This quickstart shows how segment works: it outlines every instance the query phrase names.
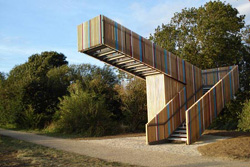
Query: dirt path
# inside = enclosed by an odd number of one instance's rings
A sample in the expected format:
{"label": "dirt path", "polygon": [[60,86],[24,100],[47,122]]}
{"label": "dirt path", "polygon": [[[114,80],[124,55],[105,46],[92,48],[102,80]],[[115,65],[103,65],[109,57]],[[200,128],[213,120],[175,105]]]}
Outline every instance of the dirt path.
{"label": "dirt path", "polygon": [[209,167],[214,166],[227,167],[231,166],[244,167],[250,167],[250,162],[236,161],[202,157],[199,153],[196,148],[201,145],[214,141],[218,139],[218,137],[212,136],[205,136],[200,142],[190,146],[183,144],[169,144],[155,145],[151,146],[145,145],[145,137],[131,137],[110,139],[96,140],[81,140],[61,139],[57,138],[38,135],[30,133],[20,132],[8,130],[0,129],[0,134],[18,139],[23,140],[37,144],[62,150],[104,159],[110,161],[114,161],[132,164],[136,165],[149,166],[171,166],[186,167],[190,166],[195,167],[205,166]]}

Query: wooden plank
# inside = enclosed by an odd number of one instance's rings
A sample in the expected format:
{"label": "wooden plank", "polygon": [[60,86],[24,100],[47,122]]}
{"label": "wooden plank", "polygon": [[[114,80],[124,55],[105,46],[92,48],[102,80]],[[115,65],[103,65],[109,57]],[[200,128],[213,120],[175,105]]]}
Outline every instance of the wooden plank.
{"label": "wooden plank", "polygon": [[166,104],[165,94],[162,93],[164,89],[165,91],[164,79],[164,75],[162,74],[158,74],[160,75],[148,76],[146,78],[146,82],[147,100],[148,120],[148,121],[153,119],[161,110]]}

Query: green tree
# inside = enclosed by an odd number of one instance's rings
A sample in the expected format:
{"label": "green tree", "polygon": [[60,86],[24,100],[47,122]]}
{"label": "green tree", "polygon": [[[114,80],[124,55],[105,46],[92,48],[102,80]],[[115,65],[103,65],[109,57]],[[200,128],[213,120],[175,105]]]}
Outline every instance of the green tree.
{"label": "green tree", "polygon": [[128,128],[127,130],[131,132],[141,132],[145,130],[145,124],[147,123],[147,119],[146,90],[146,85],[145,81],[135,78],[131,78],[125,86],[120,86],[119,91],[120,96],[122,101],[122,109],[124,117],[124,123]]}
{"label": "green tree", "polygon": [[[28,62],[15,67],[11,70],[5,82],[5,86],[4,93],[2,97],[4,96],[4,101],[2,106],[5,114],[9,114],[13,116],[12,121],[16,123],[18,126],[25,127],[35,128],[35,126],[42,128],[47,124],[49,124],[51,121],[57,105],[59,101],[58,98],[66,94],[69,82],[61,77],[65,77],[67,72],[66,67],[60,67],[67,64],[66,58],[63,54],[54,52],[43,52],[40,54],[35,54],[30,57],[29,58]],[[29,120],[24,117],[31,117],[33,114],[35,116],[40,115],[39,123],[34,126],[33,125],[29,126],[30,125]],[[57,82],[56,80],[60,80],[62,82]],[[52,84],[56,81],[56,85]],[[54,76],[58,74],[58,77]],[[27,110],[28,112],[24,112]]]}
{"label": "green tree", "polygon": [[241,30],[244,26],[244,16],[239,14],[238,10],[230,5],[220,1],[210,1],[203,6],[196,8],[183,9],[181,13],[176,13],[169,24],[165,24],[157,27],[154,34],[150,36],[150,39],[164,48],[185,59],[191,63],[203,69],[236,64],[241,60],[241,50],[242,46],[241,39]]}
{"label": "green tree", "polygon": [[70,94],[62,97],[60,101],[59,108],[55,117],[56,122],[56,129],[62,132],[71,133],[79,133],[84,134],[88,136],[98,136],[116,133],[118,132],[120,122],[122,118],[122,113],[120,108],[121,102],[118,93],[115,89],[115,87],[118,83],[117,77],[112,68],[105,66],[101,68],[94,65],[86,64],[79,65],[74,65],[70,66],[70,70],[69,74],[72,82],[68,89]]}
{"label": "green tree", "polygon": [[0,73],[0,85],[4,82],[5,78],[5,74],[1,72]]}
{"label": "green tree", "polygon": [[71,66],[71,74],[70,74],[73,78],[74,81],[78,80],[82,83],[83,87],[83,89],[87,91],[88,92],[96,94],[102,96],[104,96],[105,102],[109,111],[113,113],[112,118],[114,121],[121,120],[122,118],[122,113],[120,108],[121,102],[118,93],[114,88],[119,82],[117,75],[114,72],[113,68],[110,67],[105,65],[103,68],[98,67],[94,65],[87,64],[84,64],[80,65],[75,65]]}

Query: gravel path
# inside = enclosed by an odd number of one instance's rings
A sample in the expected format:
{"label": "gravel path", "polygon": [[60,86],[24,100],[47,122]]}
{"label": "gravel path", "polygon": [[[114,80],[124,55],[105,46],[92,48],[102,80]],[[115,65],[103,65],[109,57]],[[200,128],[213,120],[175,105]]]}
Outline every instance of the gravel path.
{"label": "gravel path", "polygon": [[130,137],[110,139],[94,140],[84,140],[62,139],[57,138],[38,135],[30,133],[13,131],[9,130],[0,129],[0,134],[23,140],[37,144],[62,150],[104,159],[110,161],[114,161],[127,163],[136,165],[149,166],[156,166],[189,167],[189,166],[196,167],[205,166],[209,167],[213,166],[224,167],[234,166],[241,167],[250,167],[250,162],[239,161],[235,161],[223,159],[215,158],[210,158],[202,157],[197,150],[198,146],[212,142],[223,138],[219,137],[204,135],[200,141],[192,145],[178,144],[172,144],[150,145],[145,145],[145,137]]}

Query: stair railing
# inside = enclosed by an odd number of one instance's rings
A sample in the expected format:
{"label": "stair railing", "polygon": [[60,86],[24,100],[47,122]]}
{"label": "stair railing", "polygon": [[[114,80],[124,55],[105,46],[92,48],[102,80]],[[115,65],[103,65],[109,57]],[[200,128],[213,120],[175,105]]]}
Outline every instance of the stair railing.
{"label": "stair railing", "polygon": [[207,92],[198,100],[185,112],[186,116],[187,138],[187,144],[190,144],[196,141],[197,141],[204,131],[212,122],[217,116],[225,106],[226,103],[233,99],[235,94],[237,91],[239,87],[239,79],[238,66],[233,66],[231,70],[222,78]]}
{"label": "stair railing", "polygon": [[187,96],[186,87],[183,87],[163,108],[153,119],[146,124],[147,138],[147,143],[149,144],[153,144],[154,142],[158,142],[162,140],[167,139],[186,119],[185,115],[185,111],[186,111],[188,106],[187,105],[189,101],[193,99],[196,93],[202,90],[202,86],[191,96],[187,99]]}

